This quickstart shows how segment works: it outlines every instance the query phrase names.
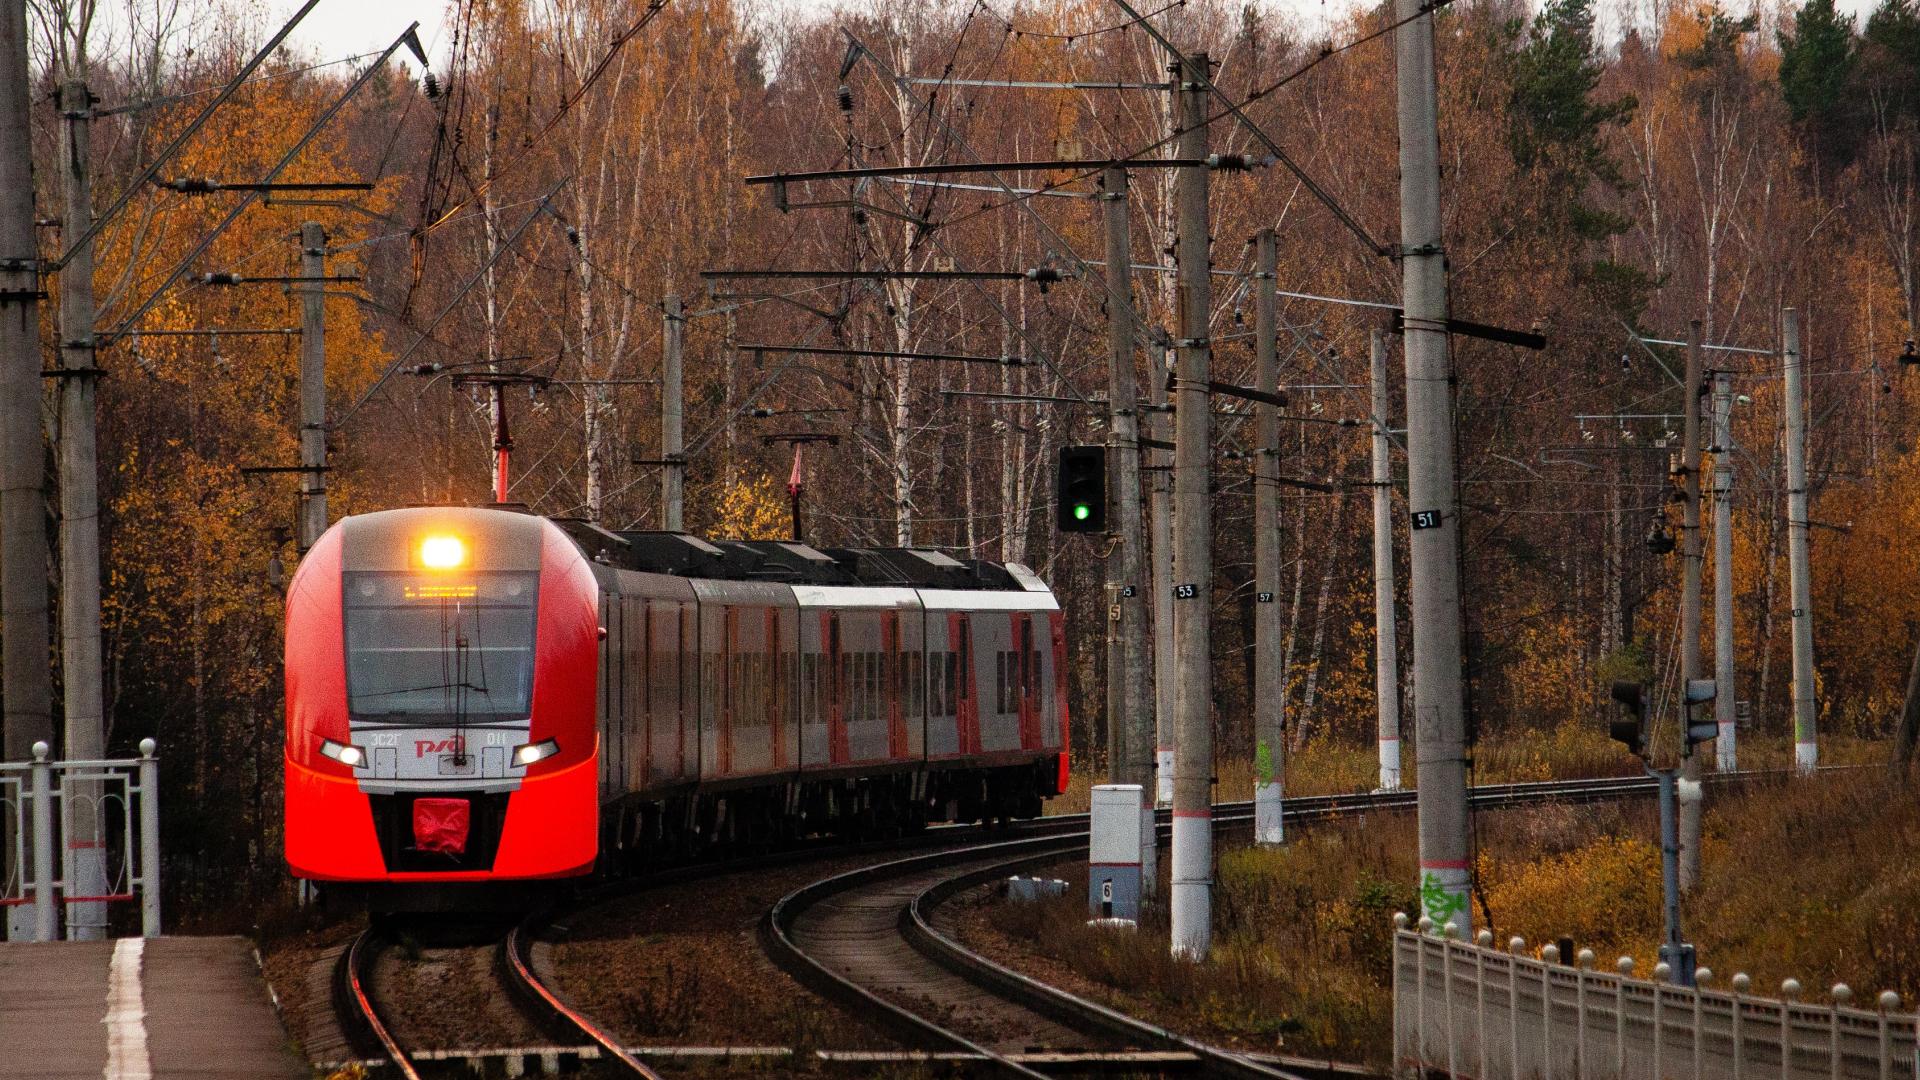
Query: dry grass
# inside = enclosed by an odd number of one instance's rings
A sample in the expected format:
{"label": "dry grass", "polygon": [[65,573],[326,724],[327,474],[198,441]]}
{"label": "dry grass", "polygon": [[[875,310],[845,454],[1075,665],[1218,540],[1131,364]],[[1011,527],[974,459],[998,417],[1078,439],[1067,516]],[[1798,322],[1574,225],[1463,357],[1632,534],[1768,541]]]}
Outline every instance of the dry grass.
{"label": "dry grass", "polygon": [[[1214,954],[1200,966],[1171,961],[1164,916],[1150,914],[1136,936],[1089,931],[1079,893],[1045,905],[1008,906],[992,913],[996,929],[1116,992],[1119,1006],[1232,1045],[1381,1063],[1390,1029],[1387,948],[1391,912],[1413,909],[1416,841],[1410,816],[1350,819],[1291,831],[1286,848],[1223,850],[1218,860]],[[1794,975],[1811,989],[1844,980],[1862,995],[1897,989],[1912,1003],[1920,991],[1920,920],[1920,796],[1880,769],[1802,779],[1779,778],[1708,798],[1702,884],[1687,900],[1687,929],[1703,962],[1725,977],[1746,970],[1762,988]],[[1651,970],[1662,926],[1655,806],[1638,802],[1584,806],[1549,806],[1484,814],[1475,822],[1481,890],[1497,935],[1520,934],[1535,946],[1565,936],[1599,953],[1604,964],[1626,953]],[[1870,743],[1822,747],[1827,761],[1879,758],[1885,750]],[[1790,756],[1790,749],[1752,740],[1742,758],[1754,767]],[[1533,754],[1514,752],[1506,761],[1515,779],[1527,778]]]}
{"label": "dry grass", "polygon": [[1376,1035],[1390,1024],[1390,977],[1385,933],[1392,912],[1414,902],[1413,821],[1402,817],[1370,824],[1355,819],[1302,832],[1286,849],[1223,851],[1218,870],[1216,947],[1208,963],[1197,966],[1170,958],[1164,912],[1151,912],[1137,935],[1088,929],[1083,892],[1039,904],[1007,905],[993,911],[994,927],[1009,938],[1032,943],[1094,983],[1120,990],[1119,1005],[1139,1015],[1199,1032],[1210,1039],[1242,1049],[1331,1054],[1350,1060],[1370,1060],[1380,1049]]}
{"label": "dry grass", "polygon": [[[1566,725],[1546,732],[1515,732],[1483,740],[1475,749],[1475,783],[1505,783],[1640,774],[1637,762],[1596,727]],[[1378,753],[1373,745],[1315,739],[1285,759],[1285,793],[1293,795],[1318,795],[1368,790],[1378,786]],[[1741,768],[1773,771],[1793,766],[1793,745],[1784,737],[1746,736],[1740,745]],[[1886,760],[1886,743],[1835,735],[1822,738],[1821,751],[1823,764],[1868,764]],[[1104,766],[1083,761],[1075,764],[1068,792],[1047,802],[1046,814],[1085,813],[1092,784],[1105,782]],[[1251,800],[1255,774],[1251,760],[1233,759],[1216,761],[1216,801]],[[1412,740],[1403,745],[1403,787],[1416,786],[1417,772]]]}
{"label": "dry grass", "polygon": [[[1707,807],[1700,885],[1685,900],[1682,923],[1702,962],[1724,977],[1745,970],[1759,987],[1774,987],[1791,975],[1812,989],[1844,981],[1865,996],[1893,988],[1911,1004],[1920,994],[1920,924],[1912,916],[1920,907],[1920,799],[1913,788],[1878,769],[1804,780],[1777,779]],[[1624,833],[1594,835],[1551,857],[1531,859],[1495,848],[1482,863],[1487,899],[1502,934],[1518,933],[1533,941],[1566,934],[1607,960],[1633,954],[1645,968],[1653,964],[1662,927],[1653,810],[1643,804]]]}

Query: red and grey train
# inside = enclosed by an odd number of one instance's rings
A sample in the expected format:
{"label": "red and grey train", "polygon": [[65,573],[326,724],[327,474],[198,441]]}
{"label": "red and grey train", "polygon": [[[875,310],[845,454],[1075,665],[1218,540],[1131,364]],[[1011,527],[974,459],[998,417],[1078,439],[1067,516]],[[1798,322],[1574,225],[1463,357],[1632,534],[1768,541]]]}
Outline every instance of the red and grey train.
{"label": "red and grey train", "polygon": [[684,534],[617,532],[503,508],[418,507],[344,518],[310,550],[289,587],[286,649],[285,850],[293,874],[387,911],[532,903],[561,880],[630,867],[716,841],[768,842],[825,832],[912,829],[927,822],[1034,816],[1066,783],[1067,719],[1063,619],[1051,591],[1023,566],[959,560],[929,549],[818,549],[794,543],[701,540]]}

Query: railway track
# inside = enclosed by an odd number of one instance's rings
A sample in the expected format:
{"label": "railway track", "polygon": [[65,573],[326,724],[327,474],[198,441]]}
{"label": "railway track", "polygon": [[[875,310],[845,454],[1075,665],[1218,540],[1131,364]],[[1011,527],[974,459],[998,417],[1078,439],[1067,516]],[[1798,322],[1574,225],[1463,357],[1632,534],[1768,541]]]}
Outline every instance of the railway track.
{"label": "railway track", "polygon": [[[595,1076],[628,1076],[659,1080],[661,1076],[630,1053],[602,1028],[570,1006],[537,976],[530,958],[535,923],[531,918],[512,928],[496,946],[496,970],[505,990],[536,1029],[547,1033],[553,1041],[539,1046],[486,1051],[483,1056],[537,1061],[550,1066],[595,1061]],[[473,1069],[484,1052],[465,1050],[417,1050],[403,1044],[395,1021],[380,1005],[371,973],[379,954],[392,943],[381,929],[370,928],[355,938],[342,952],[336,970],[335,1009],[349,1043],[369,1071],[414,1080],[422,1080],[423,1073],[444,1062]]]}
{"label": "railway track", "polygon": [[[1041,835],[999,840],[883,862],[818,880],[789,893],[769,909],[760,930],[769,957],[812,990],[868,1019],[877,1019],[908,1044],[978,1059],[1005,1076],[1044,1077],[1043,1051],[1076,1050],[1071,1065],[1079,1072],[1123,1073],[1140,1070],[1139,1052],[1160,1053],[1156,1073],[1179,1065],[1212,1076],[1286,1078],[1366,1075],[1364,1070],[1334,1062],[1246,1056],[1198,1042],[1013,971],[965,947],[936,926],[935,914],[942,903],[976,886],[1085,852],[1087,816],[1077,814]],[[1586,780],[1487,785],[1472,789],[1473,806],[1484,810],[1551,802],[1589,802],[1650,795],[1658,789],[1650,777],[1621,777]],[[1393,791],[1289,799],[1285,818],[1296,825],[1360,812],[1407,812],[1418,805],[1415,791]],[[1251,826],[1251,803],[1217,804],[1215,823],[1225,829]],[[1729,773],[1711,779],[1716,784],[1747,782],[1770,773]],[[1170,827],[1163,813],[1160,828],[1163,841]]]}
{"label": "railway track", "polygon": [[[1244,1057],[1201,1044],[1023,976],[972,952],[937,927],[935,913],[942,903],[974,886],[1085,851],[1089,816],[1076,813],[997,827],[942,827],[904,838],[800,849],[733,861],[686,865],[591,892],[573,909],[718,875],[794,865],[828,855],[868,854],[898,856],[811,883],[783,897],[764,918],[760,935],[770,958],[817,993],[893,1031],[906,1045],[925,1049],[933,1060],[982,1065],[1006,1074],[1033,1078],[1062,1070],[1112,1074],[1192,1070],[1222,1076],[1289,1077],[1328,1073],[1327,1063]],[[392,941],[378,929],[364,932],[342,951],[335,969],[334,1011],[353,1051],[374,1072],[416,1080],[439,1063],[474,1062],[481,1055],[593,1064],[595,1075],[657,1077],[657,1073],[543,979],[533,958],[534,943],[553,917],[550,913],[520,922],[497,943],[496,978],[532,1027],[552,1039],[542,1046],[474,1051],[410,1048],[380,1004],[370,970]],[[1551,801],[1593,801],[1651,794],[1656,788],[1648,777],[1490,785],[1474,788],[1474,805],[1484,809]],[[1412,790],[1301,797],[1288,800],[1287,821],[1301,823],[1353,813],[1411,811],[1418,798]],[[1219,803],[1215,821],[1225,829],[1251,824],[1251,803]],[[1711,779],[1717,783],[1749,781],[1768,773],[1737,773]]]}

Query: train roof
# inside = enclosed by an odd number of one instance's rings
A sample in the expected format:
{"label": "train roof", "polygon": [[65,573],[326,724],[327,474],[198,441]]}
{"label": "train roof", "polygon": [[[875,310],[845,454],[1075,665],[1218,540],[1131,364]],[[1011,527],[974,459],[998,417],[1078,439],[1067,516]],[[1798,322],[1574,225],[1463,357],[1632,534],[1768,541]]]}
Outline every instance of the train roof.
{"label": "train roof", "polygon": [[786,541],[706,540],[684,533],[652,531],[612,531],[580,519],[553,519],[592,559],[626,570],[693,578],[823,586],[912,588],[948,591],[1046,591],[1045,586],[1025,567],[982,560],[963,560],[931,547],[821,548]]}

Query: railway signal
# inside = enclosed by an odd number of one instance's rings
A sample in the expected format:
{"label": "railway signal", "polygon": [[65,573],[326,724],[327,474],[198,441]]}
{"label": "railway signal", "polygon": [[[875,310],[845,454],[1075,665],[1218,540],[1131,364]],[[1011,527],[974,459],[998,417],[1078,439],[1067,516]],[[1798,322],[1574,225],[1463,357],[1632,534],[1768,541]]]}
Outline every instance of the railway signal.
{"label": "railway signal", "polygon": [[1056,473],[1056,513],[1058,530],[1070,533],[1102,533],[1106,531],[1106,450],[1098,446],[1061,446]]}
{"label": "railway signal", "polygon": [[1636,757],[1645,758],[1645,726],[1644,703],[1647,689],[1640,683],[1631,681],[1617,681],[1612,684],[1611,695],[1615,702],[1622,706],[1622,713],[1611,720],[1609,726],[1609,735],[1613,740],[1623,743]]}

